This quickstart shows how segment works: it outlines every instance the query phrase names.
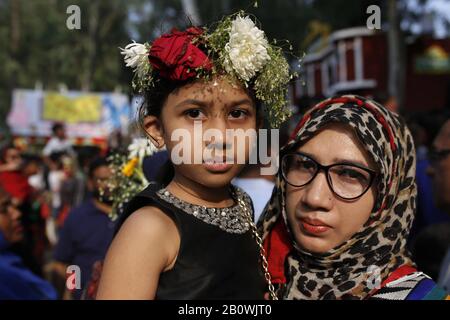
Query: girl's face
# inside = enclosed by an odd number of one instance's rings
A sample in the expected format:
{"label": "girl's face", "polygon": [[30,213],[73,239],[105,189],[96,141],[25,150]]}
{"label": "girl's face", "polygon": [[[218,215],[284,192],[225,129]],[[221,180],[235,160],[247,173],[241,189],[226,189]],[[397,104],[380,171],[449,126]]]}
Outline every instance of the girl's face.
{"label": "girl's face", "polygon": [[[148,117],[146,125],[148,133],[161,145],[166,145],[173,164],[175,162],[172,156],[178,156],[190,160],[189,163],[175,164],[175,173],[180,175],[204,186],[214,188],[226,186],[239,172],[244,164],[237,164],[237,155],[245,154],[245,159],[248,160],[250,149],[250,139],[245,139],[246,143],[241,145],[237,144],[235,139],[226,139],[226,129],[256,130],[257,122],[256,108],[251,98],[242,87],[231,83],[227,80],[219,77],[208,82],[201,80],[191,83],[176,90],[169,95],[162,109],[160,119]],[[173,132],[178,129],[181,133],[182,139],[171,139]],[[203,136],[209,131],[214,136],[220,133],[219,137]],[[197,129],[194,135],[194,124]],[[199,162],[199,152],[202,156]],[[191,156],[186,156],[185,151]],[[176,152],[172,153],[175,147]],[[227,158],[227,154],[232,156]]]}
{"label": "girl's face", "polygon": [[[321,170],[310,183],[298,188],[286,183],[286,211],[289,224],[298,245],[306,251],[314,253],[325,253],[338,246],[350,238],[361,229],[370,216],[374,203],[376,194],[374,184],[360,197],[354,200],[343,200],[330,189],[325,172]],[[317,134],[295,150],[308,156],[324,166],[336,163],[351,163],[376,171],[376,166],[350,127],[340,124],[331,124],[317,133]],[[344,173],[343,179],[353,179],[352,173]]]}

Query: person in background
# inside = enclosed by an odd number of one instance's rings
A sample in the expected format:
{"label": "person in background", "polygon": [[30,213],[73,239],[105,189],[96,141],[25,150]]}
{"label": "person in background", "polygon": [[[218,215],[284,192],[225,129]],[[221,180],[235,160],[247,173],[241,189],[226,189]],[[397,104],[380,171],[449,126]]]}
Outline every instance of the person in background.
{"label": "person in background", "polygon": [[29,198],[32,192],[32,189],[28,182],[28,178],[22,174],[21,168],[22,170],[23,160],[20,151],[13,144],[9,144],[0,152],[0,185],[5,191],[11,195],[15,204],[20,205]]}
{"label": "person in background", "polygon": [[275,185],[275,175],[262,175],[261,170],[262,166],[257,164],[250,164],[245,167],[241,172],[239,176],[232,180],[232,184],[236,186],[242,188],[249,195],[252,200],[254,208],[254,221],[257,222],[271,196],[273,189]]}
{"label": "person in background", "polygon": [[112,209],[110,200],[106,190],[102,193],[104,183],[111,174],[111,171],[107,161],[103,157],[93,160],[89,168],[89,176],[88,187],[91,192],[91,198],[79,206],[74,208],[69,214],[62,228],[59,239],[54,252],[54,258],[56,262],[54,264],[55,270],[59,270],[60,276],[65,277],[65,271],[68,265],[76,265],[80,267],[81,273],[81,289],[75,289],[72,293],[73,299],[79,299],[91,276],[92,269],[95,262],[103,259],[112,240],[115,228],[115,223],[108,216]]}
{"label": "person in background", "polygon": [[72,156],[76,155],[75,154],[71,142],[67,138],[64,124],[60,123],[55,123],[52,127],[52,131],[53,135],[47,143],[43,150],[43,155],[48,158],[51,154],[56,153],[66,153]]}
{"label": "person in background", "polygon": [[[41,157],[33,154],[23,154],[22,174],[27,178],[29,184],[33,190],[31,200],[20,208],[24,214],[22,218],[22,223],[26,232],[26,236],[23,245],[29,248],[30,252],[34,258],[35,264],[38,268],[30,266],[33,270],[37,270],[40,276],[42,273],[42,267],[45,261],[45,253],[49,246],[48,240],[45,233],[45,219],[42,214],[43,206],[47,203],[48,195],[45,190],[45,184],[43,178],[43,161]],[[23,256],[25,262],[27,262],[26,258]]]}
{"label": "person in background", "polygon": [[23,230],[20,219],[21,213],[10,199],[9,195],[4,189],[0,188],[0,280],[0,300],[19,300],[28,299],[33,300],[56,299],[57,295],[55,290],[48,282],[34,274],[32,271],[25,266],[21,258],[10,250],[10,246],[23,240]]}
{"label": "person in background", "polygon": [[[438,132],[435,128],[440,128],[443,124],[445,120],[441,120],[441,115],[431,113],[429,114],[418,114],[411,117],[407,122],[413,136],[414,142],[416,149],[417,160],[416,171],[416,179],[418,191],[417,202],[417,212],[407,244],[410,249],[414,251],[414,247],[419,235],[431,226],[450,222],[450,216],[436,206],[431,178],[427,173],[428,167],[430,166],[429,151],[433,143],[433,139],[437,136]],[[425,255],[429,255],[431,252],[424,252]],[[429,275],[433,276],[432,271]],[[434,234],[431,231],[430,235]]]}
{"label": "person in background", "polygon": [[48,175],[48,184],[51,197],[51,216],[47,218],[46,226],[46,230],[47,236],[51,244],[54,245],[56,244],[58,238],[58,234],[57,221],[62,209],[61,190],[63,184],[66,178],[66,175],[63,169],[63,161],[64,153],[52,153],[49,158],[48,162],[50,171]]}
{"label": "person in background", "polygon": [[[75,153],[71,143],[67,138],[66,133],[66,129],[63,123],[57,122],[52,125],[52,136],[47,143],[44,148],[42,152],[43,158],[46,165],[44,171],[44,178],[46,189],[52,191],[56,198],[60,195],[55,195],[55,191],[52,188],[52,183],[56,183],[55,182],[54,178],[62,173],[57,173],[53,175],[53,181],[51,181],[52,171],[60,171],[60,167],[55,168],[56,163],[55,158],[59,158],[61,155],[65,154],[75,159],[77,154]],[[47,230],[54,230],[54,222],[52,219],[48,219],[49,223]],[[49,232],[49,238],[51,242],[56,240],[56,236]],[[52,212],[53,218],[55,218],[54,213],[55,215],[54,207]],[[58,200],[53,200],[53,202],[58,202]]]}
{"label": "person in background", "polygon": [[28,158],[24,159],[24,157],[18,148],[9,142],[0,153],[0,186],[9,196],[14,205],[23,213],[22,222],[24,229],[24,234],[23,241],[14,244],[9,249],[21,257],[23,263],[37,275],[41,275],[41,267],[34,253],[32,227],[32,205],[36,192],[29,183],[29,175],[33,173],[34,169]]}
{"label": "person in background", "polygon": [[165,166],[165,165],[169,159],[169,155],[167,151],[166,150],[162,150],[157,152],[150,156],[145,157],[143,161],[143,166],[144,174],[148,181],[157,181],[158,177],[158,175]]}
{"label": "person in background", "polygon": [[[428,172],[432,178],[435,195],[436,205],[441,209],[450,215],[450,119],[447,119],[434,141],[430,156],[431,163]],[[442,262],[438,280],[438,284],[450,292],[450,243],[447,243],[447,253]]]}
{"label": "person in background", "polygon": [[[260,163],[254,164],[247,164],[237,177],[232,180],[232,184],[243,189],[249,195],[252,200],[254,209],[254,221],[257,222],[271,196],[275,185],[275,175],[263,174],[263,168],[276,164],[269,162],[268,164],[264,165]],[[263,155],[267,153],[267,157],[278,153],[278,146],[272,145],[270,130],[267,131],[267,151],[263,152]]]}
{"label": "person in background", "polygon": [[62,226],[67,215],[70,210],[74,207],[78,206],[85,201],[84,195],[85,191],[84,183],[86,185],[86,181],[78,168],[77,163],[74,159],[68,156],[63,156],[62,161],[62,167],[64,174],[64,178],[61,185],[60,190],[61,209],[57,223],[58,227]]}

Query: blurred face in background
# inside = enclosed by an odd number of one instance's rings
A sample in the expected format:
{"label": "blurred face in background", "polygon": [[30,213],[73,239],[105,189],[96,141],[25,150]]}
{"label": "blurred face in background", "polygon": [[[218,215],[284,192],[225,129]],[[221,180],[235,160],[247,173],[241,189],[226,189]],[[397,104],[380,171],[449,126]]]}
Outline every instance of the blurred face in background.
{"label": "blurred face in background", "polygon": [[33,161],[28,161],[24,166],[22,172],[25,176],[29,177],[40,173],[41,169],[41,166],[40,162],[36,160],[31,160]]}
{"label": "blurred face in background", "polygon": [[21,213],[13,203],[9,201],[8,197],[0,197],[4,199],[0,201],[0,231],[3,235],[8,243],[13,244],[22,241],[23,237],[23,229],[20,218],[21,218]]}
{"label": "blurred face in background", "polygon": [[15,165],[13,166],[19,168],[22,162],[22,158],[19,150],[15,148],[9,148],[5,151],[4,155],[3,160],[4,158],[4,163],[6,164]]}
{"label": "blurred face in background", "polygon": [[450,214],[450,120],[448,120],[441,129],[438,135],[434,140],[432,149],[430,152],[430,160],[431,164],[428,170],[428,172],[432,179],[433,183],[434,194],[436,205],[446,211]]}
{"label": "blurred face in background", "polygon": [[[89,183],[89,187],[94,197],[99,201],[110,206],[111,202],[109,198],[109,193],[106,184],[107,179],[111,176],[112,173],[110,167],[105,165],[101,165],[94,170],[90,178]],[[102,194],[101,189],[103,192]]]}
{"label": "blurred face in background", "polygon": [[56,137],[57,137],[62,140],[66,138],[65,128],[63,127],[58,127],[55,131],[55,133]]}

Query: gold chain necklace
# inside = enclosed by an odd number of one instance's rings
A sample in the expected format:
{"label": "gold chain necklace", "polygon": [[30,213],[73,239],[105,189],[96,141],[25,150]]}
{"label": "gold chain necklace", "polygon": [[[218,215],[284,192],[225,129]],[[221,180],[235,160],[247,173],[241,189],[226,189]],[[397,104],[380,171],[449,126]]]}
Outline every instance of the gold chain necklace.
{"label": "gold chain necklace", "polygon": [[241,198],[238,198],[238,202],[244,211],[251,228],[252,232],[254,236],[260,252],[260,256],[262,261],[262,265],[264,272],[265,279],[268,285],[269,292],[272,300],[278,300],[274,287],[271,280],[271,276],[268,270],[268,262],[266,258],[266,253],[262,242],[263,242],[257,230],[257,228],[247,207],[247,206]]}

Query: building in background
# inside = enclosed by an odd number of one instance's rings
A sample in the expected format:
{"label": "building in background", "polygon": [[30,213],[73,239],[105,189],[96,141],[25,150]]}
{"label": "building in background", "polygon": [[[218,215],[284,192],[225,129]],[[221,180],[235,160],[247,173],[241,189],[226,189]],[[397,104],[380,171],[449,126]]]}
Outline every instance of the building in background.
{"label": "building in background", "polygon": [[[361,95],[374,97],[389,105],[388,88],[388,67],[389,69],[387,33],[370,30],[366,27],[357,27],[341,30],[331,33],[327,40],[316,41],[309,49],[303,60],[302,73],[302,81],[298,81],[292,89],[292,94],[295,102],[301,101],[302,98],[326,97],[342,93],[353,93]],[[406,97],[405,106],[408,111],[425,111],[449,107],[450,99],[450,39],[433,39],[429,37],[421,36],[408,41],[406,48]]]}

